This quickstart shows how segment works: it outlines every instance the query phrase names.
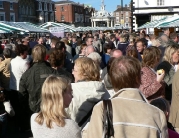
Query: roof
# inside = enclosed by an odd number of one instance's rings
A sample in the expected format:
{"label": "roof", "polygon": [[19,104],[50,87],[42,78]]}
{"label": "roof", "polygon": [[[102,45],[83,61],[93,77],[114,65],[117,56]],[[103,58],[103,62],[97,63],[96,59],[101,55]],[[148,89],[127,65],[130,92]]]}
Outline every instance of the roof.
{"label": "roof", "polygon": [[118,9],[113,12],[125,11],[132,11],[127,7],[123,7],[123,10],[122,7],[118,7],[120,8],[116,8]]}
{"label": "roof", "polygon": [[41,33],[50,32],[46,29],[40,28],[40,27],[34,24],[27,22],[9,22],[4,21],[0,22],[0,27],[2,26],[4,28],[10,29],[7,31],[16,32],[35,32],[39,33],[37,32]]}

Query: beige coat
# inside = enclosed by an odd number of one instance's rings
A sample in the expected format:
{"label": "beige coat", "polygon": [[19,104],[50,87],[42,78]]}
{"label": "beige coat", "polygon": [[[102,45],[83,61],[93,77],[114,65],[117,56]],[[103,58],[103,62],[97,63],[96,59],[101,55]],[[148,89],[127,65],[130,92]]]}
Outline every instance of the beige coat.
{"label": "beige coat", "polygon": [[[140,93],[138,89],[126,88],[128,89],[123,89],[121,90],[112,97],[113,117],[113,124],[115,133],[114,136],[116,138],[168,138],[168,131],[167,127],[166,118],[163,112],[157,108],[149,104],[142,94]],[[103,106],[102,102],[100,102],[94,107],[93,111],[89,125],[84,128],[83,133],[83,138],[102,138],[103,128],[102,124],[103,112]]]}
{"label": "beige coat", "polygon": [[11,58],[6,58],[5,60],[0,63],[0,82],[3,88],[9,89],[7,88],[9,88],[10,74],[10,66]]}
{"label": "beige coat", "polygon": [[169,122],[172,123],[173,126],[177,128],[179,128],[179,69],[175,74],[173,78],[172,87],[172,98],[170,112]]}

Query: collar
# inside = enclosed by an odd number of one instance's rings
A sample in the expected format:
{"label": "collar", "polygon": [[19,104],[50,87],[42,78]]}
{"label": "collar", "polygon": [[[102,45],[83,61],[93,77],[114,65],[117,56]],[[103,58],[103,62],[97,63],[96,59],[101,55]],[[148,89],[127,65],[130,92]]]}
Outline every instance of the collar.
{"label": "collar", "polygon": [[140,93],[140,90],[136,88],[126,88],[122,89],[117,92],[115,92],[115,93],[111,98],[111,99],[116,98],[121,98],[131,100],[135,100],[142,101],[148,103],[150,103],[148,101],[142,93],[141,91]]}

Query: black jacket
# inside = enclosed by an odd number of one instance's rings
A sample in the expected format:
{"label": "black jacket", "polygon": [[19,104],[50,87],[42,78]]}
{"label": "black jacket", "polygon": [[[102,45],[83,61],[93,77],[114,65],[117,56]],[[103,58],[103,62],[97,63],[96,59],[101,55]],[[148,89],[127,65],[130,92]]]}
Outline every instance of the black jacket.
{"label": "black jacket", "polygon": [[44,82],[47,77],[53,74],[59,75],[58,74],[58,72],[52,68],[45,62],[42,62],[38,63],[34,63],[22,76],[20,80],[19,89],[20,95],[19,99],[22,104],[24,103],[22,102],[26,103],[27,98],[28,99],[28,103],[31,111],[34,112],[38,112],[40,111],[41,93],[41,89]]}

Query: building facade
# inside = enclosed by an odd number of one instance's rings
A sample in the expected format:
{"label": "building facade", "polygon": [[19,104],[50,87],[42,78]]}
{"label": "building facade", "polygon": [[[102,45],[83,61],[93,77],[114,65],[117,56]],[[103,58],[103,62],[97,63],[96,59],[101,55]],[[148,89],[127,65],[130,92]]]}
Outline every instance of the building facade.
{"label": "building facade", "polygon": [[57,22],[61,22],[69,24],[72,24],[76,26],[90,26],[90,19],[93,8],[90,7],[92,6],[73,2],[74,1],[65,0],[63,1],[59,1],[55,2],[55,10],[56,8],[55,17],[55,21]]}
{"label": "building facade", "polygon": [[101,8],[100,10],[93,13],[91,19],[92,28],[93,27],[113,27],[114,25],[114,20],[115,18],[112,13],[107,12],[105,9],[104,0],[102,0]]}
{"label": "building facade", "polygon": [[18,5],[18,18],[19,16],[18,21],[21,22],[28,22],[37,23],[38,21],[37,16],[36,18],[35,5],[34,0],[19,0]]}
{"label": "building facade", "polygon": [[132,22],[131,17],[131,10],[130,6],[125,5],[125,7],[121,7],[119,4],[117,7],[117,10],[114,11],[115,20],[115,24],[116,26],[121,25],[119,26],[128,27],[126,28],[131,27],[131,20]]}
{"label": "building facade", "polygon": [[36,0],[35,4],[36,6],[36,16],[39,22],[39,23],[50,22],[54,22],[55,20],[55,6],[53,1],[51,0]]}
{"label": "building facade", "polygon": [[0,1],[0,21],[11,21],[13,22],[18,21],[18,2],[15,0],[8,0],[4,1]]}
{"label": "building facade", "polygon": [[149,0],[142,0],[144,1],[138,0],[132,0],[133,18],[133,26],[136,31],[138,27],[146,23],[151,21],[158,20],[166,16],[174,16],[172,15],[177,14],[178,16],[179,10],[179,1],[163,0],[157,0],[153,1]]}

